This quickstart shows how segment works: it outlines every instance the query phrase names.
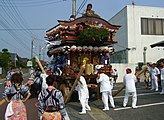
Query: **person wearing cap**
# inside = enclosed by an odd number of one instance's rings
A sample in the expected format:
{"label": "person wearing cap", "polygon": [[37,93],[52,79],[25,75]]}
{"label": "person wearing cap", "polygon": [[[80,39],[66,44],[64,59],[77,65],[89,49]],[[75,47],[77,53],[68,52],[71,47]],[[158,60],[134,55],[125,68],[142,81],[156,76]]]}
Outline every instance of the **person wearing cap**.
{"label": "person wearing cap", "polygon": [[84,76],[81,75],[79,79],[78,78],[78,83],[76,87],[76,89],[78,92],[79,101],[80,101],[82,107],[82,111],[78,113],[81,114],[86,114],[86,111],[91,111],[91,109],[89,105],[88,106],[89,93],[86,81],[84,77]]}
{"label": "person wearing cap", "polygon": [[136,104],[137,102],[137,96],[135,83],[137,82],[137,79],[135,75],[133,74],[132,73],[131,69],[129,68],[126,69],[126,74],[123,79],[124,80],[125,88],[125,95],[123,103],[123,107],[127,107],[126,106],[128,102],[129,95],[132,94],[132,108],[137,108]]}
{"label": "person wearing cap", "polygon": [[150,72],[151,80],[151,90],[159,91],[158,90],[158,76],[160,73],[159,69],[157,68],[155,63],[153,63],[152,66],[152,68]]}
{"label": "person wearing cap", "polygon": [[102,99],[104,106],[103,112],[104,111],[109,110],[108,101],[109,98],[110,100],[111,107],[115,108],[113,96],[112,98],[112,84],[110,80],[109,76],[104,73],[105,71],[102,69],[100,69],[98,73],[97,82],[98,83],[100,83],[100,93],[102,93]]}

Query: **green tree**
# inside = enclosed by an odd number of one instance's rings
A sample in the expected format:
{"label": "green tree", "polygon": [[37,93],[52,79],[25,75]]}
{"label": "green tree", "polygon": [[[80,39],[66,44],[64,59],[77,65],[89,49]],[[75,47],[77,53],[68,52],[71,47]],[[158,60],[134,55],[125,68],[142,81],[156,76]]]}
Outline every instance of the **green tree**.
{"label": "green tree", "polygon": [[80,45],[86,45],[91,44],[92,46],[97,45],[95,46],[100,45],[107,41],[109,37],[109,33],[111,33],[107,30],[102,28],[100,29],[101,28],[96,28],[92,27],[94,28],[85,29],[82,31],[78,37],[77,44]]}
{"label": "green tree", "polygon": [[2,50],[3,53],[8,53],[8,49],[5,48],[3,49]]}
{"label": "green tree", "polygon": [[18,61],[16,62],[18,69],[19,67],[26,68],[27,68],[26,63],[27,62]]}
{"label": "green tree", "polygon": [[4,70],[4,72],[6,72],[9,66],[10,58],[10,52],[9,54],[8,49],[2,49],[2,53],[0,55],[0,65]]}

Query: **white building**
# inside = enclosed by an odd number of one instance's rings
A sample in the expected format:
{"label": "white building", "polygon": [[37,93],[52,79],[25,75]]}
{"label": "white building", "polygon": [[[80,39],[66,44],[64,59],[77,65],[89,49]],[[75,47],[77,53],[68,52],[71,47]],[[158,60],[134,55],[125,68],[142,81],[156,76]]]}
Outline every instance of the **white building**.
{"label": "white building", "polygon": [[108,21],[112,24],[118,25],[122,26],[118,32],[117,30],[117,33],[115,37],[117,39],[118,43],[114,45],[115,49],[115,53],[111,57],[111,62],[114,61],[114,63],[127,63],[134,64],[150,62],[155,62],[161,58],[164,58],[164,48],[151,48],[150,45],[159,41],[164,40],[164,8],[153,7],[141,6],[129,6],[129,5],[125,7],[113,17]]}

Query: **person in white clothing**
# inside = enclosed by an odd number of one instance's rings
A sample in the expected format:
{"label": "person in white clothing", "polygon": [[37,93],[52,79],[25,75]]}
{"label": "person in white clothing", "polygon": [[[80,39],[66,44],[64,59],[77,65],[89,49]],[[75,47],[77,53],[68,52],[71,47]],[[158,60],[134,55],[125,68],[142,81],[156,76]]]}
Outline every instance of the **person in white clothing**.
{"label": "person in white clothing", "polygon": [[82,76],[80,76],[77,87],[76,88],[77,92],[78,90],[78,96],[82,107],[82,111],[78,113],[81,114],[86,114],[87,109],[89,111],[91,111],[91,109],[89,105],[88,106],[89,93],[85,78]]}
{"label": "person in white clothing", "polygon": [[103,111],[109,110],[108,101],[109,98],[110,100],[111,107],[115,108],[113,96],[112,98],[112,86],[113,88],[112,84],[113,85],[110,80],[109,76],[104,73],[104,70],[100,69],[98,75],[97,79],[97,83],[100,83],[100,93],[102,93],[102,99],[104,106],[104,107]]}
{"label": "person in white clothing", "polygon": [[161,85],[162,89],[160,93],[160,94],[164,94],[164,61],[161,61],[160,63],[161,67],[160,71],[161,69]]}
{"label": "person in white clothing", "polygon": [[151,84],[152,79],[151,81],[151,75],[152,65],[149,63],[147,63],[147,65],[148,69],[147,69],[150,75],[149,80],[149,86],[151,86],[152,82]]}
{"label": "person in white clothing", "polygon": [[137,96],[135,83],[137,82],[137,79],[135,75],[133,74],[132,73],[131,69],[129,68],[126,69],[126,74],[123,79],[124,79],[125,89],[125,95],[123,103],[123,107],[127,107],[126,106],[128,102],[129,95],[132,94],[132,108],[137,108],[136,104],[137,102]]}
{"label": "person in white clothing", "polygon": [[47,89],[48,87],[47,83],[46,82],[47,74],[45,73],[41,73],[40,76],[42,79],[42,89]]}
{"label": "person in white clothing", "polygon": [[157,68],[155,63],[153,63],[152,66],[152,68],[150,72],[151,76],[150,74],[151,78],[151,82],[152,86],[151,90],[159,91],[158,90],[158,76],[160,73],[159,69]]}

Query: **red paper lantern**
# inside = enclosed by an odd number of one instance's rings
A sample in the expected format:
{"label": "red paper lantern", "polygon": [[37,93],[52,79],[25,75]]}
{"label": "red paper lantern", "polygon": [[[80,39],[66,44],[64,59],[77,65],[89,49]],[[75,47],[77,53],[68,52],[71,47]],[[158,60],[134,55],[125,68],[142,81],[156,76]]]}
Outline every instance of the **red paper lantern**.
{"label": "red paper lantern", "polygon": [[77,49],[78,52],[81,52],[82,51],[82,47],[80,46],[78,46]]}
{"label": "red paper lantern", "polygon": [[76,51],[77,47],[74,45],[72,46],[71,46],[70,50],[72,51]]}
{"label": "red paper lantern", "polygon": [[82,50],[83,48],[83,52],[84,50],[86,52],[88,48],[86,47],[88,46],[83,46]]}

